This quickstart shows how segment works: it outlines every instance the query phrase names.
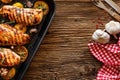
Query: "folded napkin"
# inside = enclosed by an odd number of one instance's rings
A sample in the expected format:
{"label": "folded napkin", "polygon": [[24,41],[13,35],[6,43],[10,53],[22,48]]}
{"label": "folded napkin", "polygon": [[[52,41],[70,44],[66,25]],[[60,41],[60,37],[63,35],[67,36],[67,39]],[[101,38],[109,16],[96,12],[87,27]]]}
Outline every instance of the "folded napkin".
{"label": "folded napkin", "polygon": [[114,66],[103,65],[103,66],[98,72],[97,76],[97,80],[120,80],[120,67],[118,66],[116,66],[112,67]]}
{"label": "folded napkin", "polygon": [[98,71],[97,78],[97,80],[120,80],[120,37],[117,43],[118,44],[102,44],[95,42],[90,42],[88,45],[90,50],[94,57],[95,57],[104,64],[102,68]]}

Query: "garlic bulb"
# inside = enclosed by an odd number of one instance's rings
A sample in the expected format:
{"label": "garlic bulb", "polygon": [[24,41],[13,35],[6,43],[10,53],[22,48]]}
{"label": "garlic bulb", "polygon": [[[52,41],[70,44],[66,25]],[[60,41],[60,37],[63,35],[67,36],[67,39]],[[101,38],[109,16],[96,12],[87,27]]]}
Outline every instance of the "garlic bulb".
{"label": "garlic bulb", "polygon": [[109,42],[110,38],[110,35],[106,32],[103,31],[99,29],[98,29],[93,33],[92,38],[93,40],[100,43],[104,44]]}
{"label": "garlic bulb", "polygon": [[120,23],[115,21],[111,21],[105,25],[105,30],[112,35],[117,39],[116,33],[117,35],[120,31]]}

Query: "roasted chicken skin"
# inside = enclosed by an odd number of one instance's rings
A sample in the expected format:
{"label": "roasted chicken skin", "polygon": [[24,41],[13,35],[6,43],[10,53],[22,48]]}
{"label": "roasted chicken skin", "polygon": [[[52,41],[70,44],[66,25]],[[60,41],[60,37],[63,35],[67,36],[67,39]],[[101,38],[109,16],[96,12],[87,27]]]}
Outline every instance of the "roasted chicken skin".
{"label": "roasted chicken skin", "polygon": [[8,67],[18,65],[20,63],[20,59],[21,59],[19,55],[18,55],[10,49],[6,48],[0,48],[0,66]]}
{"label": "roasted chicken skin", "polygon": [[21,31],[15,29],[9,25],[5,24],[0,24],[0,45],[5,46],[18,45],[22,45],[26,44],[30,42],[30,36],[29,35],[24,33]]}
{"label": "roasted chicken skin", "polygon": [[4,5],[0,10],[0,14],[4,16],[8,16],[8,18],[12,21],[16,21],[17,23],[21,23],[27,25],[25,26],[30,26],[39,24],[42,20],[43,16],[43,12],[42,9],[37,9],[25,8],[21,8],[13,6],[8,5]]}

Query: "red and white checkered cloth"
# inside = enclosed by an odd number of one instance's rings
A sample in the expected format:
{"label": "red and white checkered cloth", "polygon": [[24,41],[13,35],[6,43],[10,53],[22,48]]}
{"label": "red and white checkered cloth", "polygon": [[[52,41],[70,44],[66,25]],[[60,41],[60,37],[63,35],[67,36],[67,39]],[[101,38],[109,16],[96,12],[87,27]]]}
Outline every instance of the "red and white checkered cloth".
{"label": "red and white checkered cloth", "polygon": [[111,67],[113,66],[104,65],[103,66],[98,72],[97,76],[97,80],[120,80],[120,67],[119,66]]}
{"label": "red and white checkered cloth", "polygon": [[120,80],[120,37],[117,44],[102,44],[95,42],[90,42],[88,45],[91,52],[98,60],[104,63],[103,67],[99,70],[101,71],[98,71],[97,80]]}

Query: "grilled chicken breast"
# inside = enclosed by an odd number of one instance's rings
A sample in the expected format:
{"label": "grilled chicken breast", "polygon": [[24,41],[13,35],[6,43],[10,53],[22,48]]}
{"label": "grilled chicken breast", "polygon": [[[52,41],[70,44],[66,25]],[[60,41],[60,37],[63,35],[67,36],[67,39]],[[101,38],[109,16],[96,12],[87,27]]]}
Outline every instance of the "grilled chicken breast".
{"label": "grilled chicken breast", "polygon": [[0,9],[0,14],[4,16],[8,16],[8,18],[12,21],[16,21],[17,23],[21,23],[27,25],[25,26],[30,26],[39,24],[42,20],[43,16],[43,12],[42,9],[38,9],[24,8],[15,7],[15,6],[6,5],[4,6]]}
{"label": "grilled chicken breast", "polygon": [[9,25],[5,24],[0,24],[0,45],[4,46],[17,45],[22,45],[26,44],[30,42],[30,36],[27,34],[25,34],[21,31],[17,30],[13,28]]}
{"label": "grilled chicken breast", "polygon": [[20,58],[21,60],[20,56],[19,56],[14,52],[10,49],[4,48],[0,48],[0,66],[5,66],[6,67],[18,65],[20,62]]}

